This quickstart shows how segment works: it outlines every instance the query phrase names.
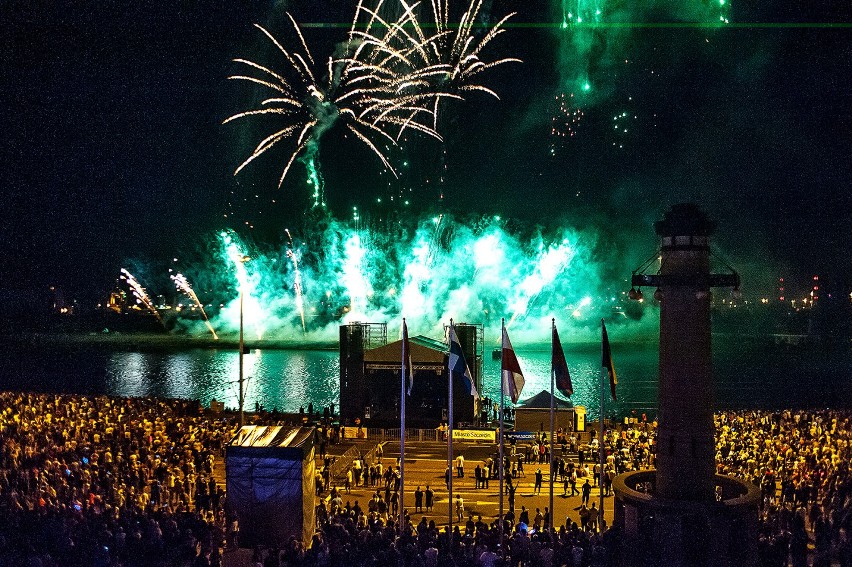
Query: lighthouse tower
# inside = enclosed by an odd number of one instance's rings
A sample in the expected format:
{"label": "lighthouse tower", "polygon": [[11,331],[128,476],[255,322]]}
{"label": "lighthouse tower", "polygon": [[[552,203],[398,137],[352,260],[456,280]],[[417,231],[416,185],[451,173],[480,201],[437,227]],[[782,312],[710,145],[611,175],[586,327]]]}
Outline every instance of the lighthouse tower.
{"label": "lighthouse tower", "polygon": [[654,297],[660,301],[658,424],[656,450],[656,470],[637,471],[621,475],[615,479],[614,527],[622,532],[622,563],[627,565],[704,566],[756,565],[758,489],[735,478],[715,474],[714,409],[710,306],[712,287],[739,287],[739,278],[736,273],[712,274],[710,270],[710,238],[716,225],[694,204],[674,205],[654,227],[659,239],[660,268],[657,274],[633,273],[633,286],[657,287]]}
{"label": "lighthouse tower", "polygon": [[654,224],[660,239],[660,265],[658,287],[661,293],[660,310],[659,373],[656,494],[662,498],[706,502],[715,501],[715,484],[712,358],[710,308],[710,255],[709,238],[715,227],[695,205],[679,205],[672,208],[661,221]]}

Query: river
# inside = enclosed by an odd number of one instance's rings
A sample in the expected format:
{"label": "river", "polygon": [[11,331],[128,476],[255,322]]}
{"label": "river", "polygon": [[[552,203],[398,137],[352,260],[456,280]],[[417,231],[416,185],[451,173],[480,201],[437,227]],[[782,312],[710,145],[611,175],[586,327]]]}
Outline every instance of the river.
{"label": "river", "polygon": [[[214,398],[234,408],[238,405],[238,353],[233,349],[187,348],[117,348],[113,345],[39,342],[10,342],[0,355],[0,389],[107,395],[131,397],[148,396],[197,399],[206,405]],[[717,409],[804,407],[852,407],[852,358],[848,349],[826,349],[818,346],[776,347],[763,340],[747,340],[740,337],[714,338],[714,370]],[[253,408],[256,403],[270,409],[293,412],[312,403],[316,409],[339,403],[339,369],[337,350],[262,349],[254,349],[245,356],[246,408]],[[613,357],[618,377],[617,402],[605,401],[605,409],[608,416],[623,416],[632,413],[654,415],[657,396],[658,351],[656,343],[613,343]],[[565,348],[574,387],[573,404],[586,406],[592,418],[599,407],[600,349],[599,344],[574,344]],[[520,401],[549,388],[550,349],[515,347],[527,380]],[[484,357],[484,396],[498,397],[500,363],[487,351]]]}

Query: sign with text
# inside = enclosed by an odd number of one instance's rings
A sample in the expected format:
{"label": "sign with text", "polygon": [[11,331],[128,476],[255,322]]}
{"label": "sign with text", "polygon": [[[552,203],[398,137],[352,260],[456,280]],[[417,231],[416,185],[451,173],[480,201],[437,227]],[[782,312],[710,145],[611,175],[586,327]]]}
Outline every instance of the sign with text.
{"label": "sign with text", "polygon": [[367,439],[367,429],[363,427],[354,427],[348,426],[346,427],[341,427],[341,437],[347,439]]}
{"label": "sign with text", "polygon": [[496,430],[475,430],[453,429],[453,440],[472,441],[496,442]]}
{"label": "sign with text", "polygon": [[526,443],[542,439],[543,434],[545,438],[549,438],[549,432],[514,431],[507,431],[503,433],[509,443],[513,439],[517,442],[521,442]]}

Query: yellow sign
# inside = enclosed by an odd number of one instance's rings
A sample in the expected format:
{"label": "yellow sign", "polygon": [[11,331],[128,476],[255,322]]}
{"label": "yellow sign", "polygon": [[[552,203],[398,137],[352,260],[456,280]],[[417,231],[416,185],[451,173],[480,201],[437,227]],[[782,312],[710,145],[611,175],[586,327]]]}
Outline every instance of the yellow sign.
{"label": "yellow sign", "polygon": [[453,429],[453,440],[475,441],[496,442],[496,430],[465,430]]}
{"label": "yellow sign", "polygon": [[342,438],[349,439],[367,439],[367,429],[363,427],[341,427]]}

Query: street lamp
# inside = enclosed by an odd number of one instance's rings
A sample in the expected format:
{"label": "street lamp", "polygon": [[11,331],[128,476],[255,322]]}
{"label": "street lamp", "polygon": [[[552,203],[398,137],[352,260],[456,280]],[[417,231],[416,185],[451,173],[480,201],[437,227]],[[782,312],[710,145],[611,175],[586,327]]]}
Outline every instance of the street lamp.
{"label": "street lamp", "polygon": [[[244,292],[245,284],[242,280],[240,283],[239,296],[240,315],[239,316],[239,426],[241,427],[245,424],[244,415],[244,323]],[[251,260],[250,256],[245,255],[239,260],[243,265]]]}

